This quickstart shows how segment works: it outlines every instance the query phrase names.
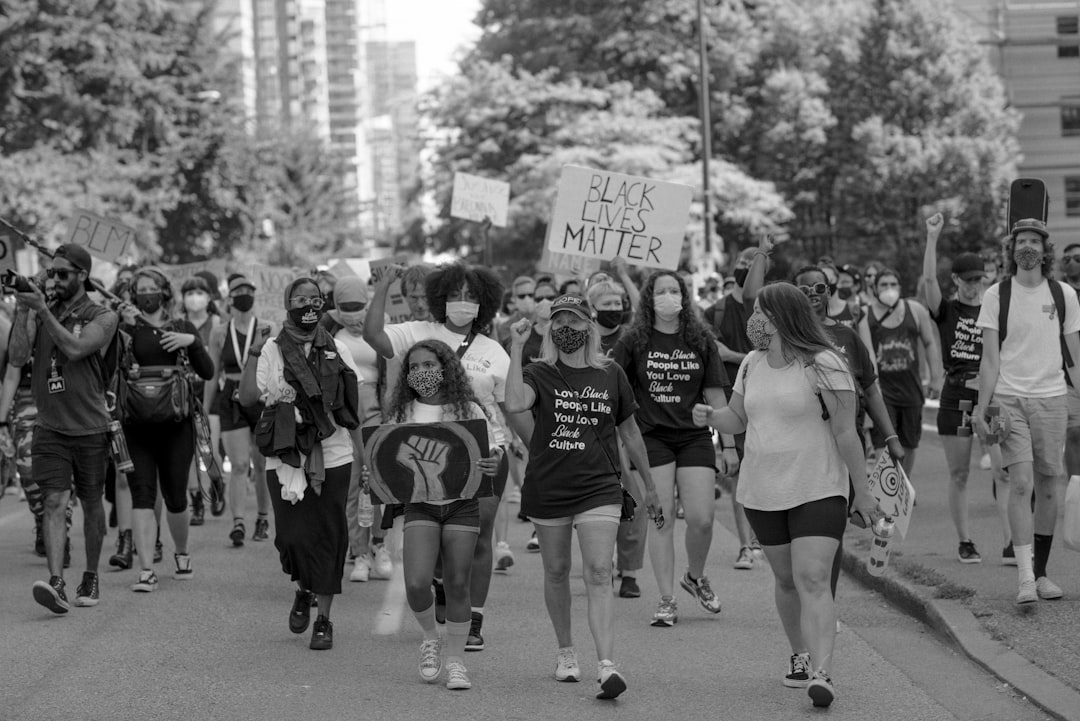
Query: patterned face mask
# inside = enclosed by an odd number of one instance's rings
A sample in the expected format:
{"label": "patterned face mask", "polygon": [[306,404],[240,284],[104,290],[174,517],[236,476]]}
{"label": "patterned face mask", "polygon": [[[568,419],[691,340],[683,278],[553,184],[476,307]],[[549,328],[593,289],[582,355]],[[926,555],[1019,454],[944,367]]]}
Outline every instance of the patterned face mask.
{"label": "patterned face mask", "polygon": [[769,346],[772,335],[765,330],[767,319],[761,315],[755,314],[748,319],[746,325],[746,331],[748,339],[755,348],[759,350],[766,350]]}
{"label": "patterned face mask", "polygon": [[588,336],[588,330],[577,330],[568,326],[564,326],[559,328],[552,330],[551,335],[552,341],[558,350],[564,353],[570,354],[576,351],[586,344]]}
{"label": "patterned face mask", "polygon": [[407,378],[408,385],[421,397],[426,398],[437,394],[441,386],[443,378],[443,372],[441,368],[436,368],[432,369],[420,369],[409,371]]}
{"label": "patterned face mask", "polygon": [[1043,257],[1043,253],[1033,247],[1027,246],[1016,249],[1014,253],[1014,259],[1018,267],[1027,270],[1031,270],[1038,266],[1042,261]]}

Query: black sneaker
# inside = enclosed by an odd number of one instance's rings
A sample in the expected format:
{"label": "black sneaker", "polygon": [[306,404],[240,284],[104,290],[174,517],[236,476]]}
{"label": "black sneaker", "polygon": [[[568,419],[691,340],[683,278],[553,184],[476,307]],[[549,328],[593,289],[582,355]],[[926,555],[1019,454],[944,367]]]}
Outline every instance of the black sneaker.
{"label": "black sneaker", "polygon": [[78,607],[89,607],[96,606],[99,601],[99,588],[98,577],[97,573],[83,572],[82,581],[77,588],[74,603]]}
{"label": "black sneaker", "polygon": [[1004,548],[1002,552],[1002,565],[1015,566],[1018,564],[1017,563],[1013,546],[1011,540]]}
{"label": "black sneaker", "polygon": [[808,694],[812,701],[814,707],[829,707],[835,698],[835,691],[830,677],[822,671],[817,671],[812,676],[807,686]]}
{"label": "black sneaker", "polygon": [[619,592],[619,597],[624,598],[637,598],[641,596],[641,591],[634,577],[623,576],[621,580]]}
{"label": "black sneaker", "polygon": [[958,551],[958,558],[961,563],[972,564],[981,563],[981,556],[976,549],[975,545],[972,541],[968,540],[959,542]]}
{"label": "black sneaker", "polygon": [[210,487],[210,507],[212,516],[219,517],[224,514],[225,506],[225,487],[222,478],[219,476],[215,478],[211,478]]}
{"label": "black sneaker", "polygon": [[306,631],[310,622],[310,609],[313,604],[314,596],[311,592],[298,589],[295,593],[295,597],[289,617],[289,627],[292,632],[296,634],[300,634]]}
{"label": "black sneaker", "polygon": [[203,499],[202,491],[196,491],[191,493],[191,513],[189,523],[190,526],[200,526],[204,525],[205,520],[205,505]]}
{"label": "black sneaker", "polygon": [[66,597],[64,580],[58,576],[51,576],[48,582],[38,581],[33,584],[33,596],[36,602],[58,615],[66,614],[70,609],[70,605]]}
{"label": "black sneaker", "polygon": [[313,633],[308,647],[313,650],[328,650],[332,649],[333,643],[333,625],[326,616],[319,615],[313,625]]}
{"label": "black sneaker", "polygon": [[240,547],[244,545],[244,541],[246,530],[242,521],[235,521],[232,529],[230,532],[229,537],[234,547]]}
{"label": "black sneaker", "polygon": [[471,624],[465,647],[465,651],[470,652],[475,652],[485,650],[485,643],[481,632],[483,620],[483,614],[475,611],[471,615]]}
{"label": "black sneaker", "polygon": [[789,667],[789,671],[785,676],[783,682],[784,686],[790,688],[803,688],[807,687],[810,679],[810,657],[808,653],[799,653],[790,655]]}
{"label": "black sneaker", "polygon": [[436,622],[439,624],[445,624],[446,620],[446,600],[444,588],[440,579],[433,579],[435,612]]}
{"label": "black sneaker", "polygon": [[257,518],[252,536],[252,540],[258,542],[266,541],[269,537],[268,534],[269,524],[267,518]]}
{"label": "black sneaker", "polygon": [[46,553],[43,529],[43,519],[39,517],[35,517],[35,530],[34,553],[40,557],[45,557]]}

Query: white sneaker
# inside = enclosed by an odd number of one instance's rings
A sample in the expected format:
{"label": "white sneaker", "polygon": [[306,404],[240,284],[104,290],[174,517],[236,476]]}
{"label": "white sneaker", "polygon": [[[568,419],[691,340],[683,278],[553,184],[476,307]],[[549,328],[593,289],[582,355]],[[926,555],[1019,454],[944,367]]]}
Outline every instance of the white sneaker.
{"label": "white sneaker", "polygon": [[536,535],[535,531],[534,531],[526,545],[526,549],[531,552],[539,552],[540,548],[539,542]]}
{"label": "white sneaker", "polygon": [[573,647],[559,648],[555,675],[555,679],[560,682],[580,682],[581,674],[580,670]]}
{"label": "white sneaker", "polygon": [[741,570],[749,570],[753,568],[754,560],[751,548],[748,546],[743,546],[740,549],[737,559],[734,564],[734,569]]}
{"label": "white sneaker", "polygon": [[1048,578],[1044,576],[1036,579],[1035,583],[1036,591],[1039,598],[1045,600],[1054,600],[1062,598],[1063,594],[1063,590]]}
{"label": "white sneaker", "polygon": [[440,639],[424,640],[420,647],[419,674],[421,679],[428,683],[433,683],[437,681],[442,672],[441,645]]}
{"label": "white sneaker", "polygon": [[355,561],[353,569],[350,573],[349,577],[349,581],[354,582],[365,582],[369,581],[371,560],[366,557],[358,557]]}
{"label": "white sneaker", "polygon": [[470,689],[472,685],[464,665],[457,661],[452,661],[446,664],[447,674],[446,688],[452,690],[465,690]]}
{"label": "white sneaker", "polygon": [[374,562],[371,571],[371,577],[373,578],[386,580],[391,578],[393,571],[393,566],[391,557],[389,551],[383,543],[373,549]]}
{"label": "white sneaker", "polygon": [[496,563],[495,570],[500,571],[505,571],[509,568],[514,565],[515,561],[514,556],[507,542],[503,541],[497,543],[495,547],[494,554]]}
{"label": "white sneaker", "polygon": [[1020,582],[1016,602],[1019,605],[1037,602],[1039,597],[1037,590],[1036,582],[1032,580],[1025,580]]}
{"label": "white sneaker", "polygon": [[599,690],[595,698],[606,700],[615,699],[627,689],[625,680],[619,672],[613,662],[605,659],[599,662],[598,667],[598,676]]}

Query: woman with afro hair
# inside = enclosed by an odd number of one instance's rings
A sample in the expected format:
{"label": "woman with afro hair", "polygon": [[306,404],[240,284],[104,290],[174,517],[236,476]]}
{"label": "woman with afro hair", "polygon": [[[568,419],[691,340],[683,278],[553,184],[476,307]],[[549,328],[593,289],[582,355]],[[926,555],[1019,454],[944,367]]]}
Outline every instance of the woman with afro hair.
{"label": "woman with afro hair", "polygon": [[[637,421],[644,438],[651,472],[665,517],[674,517],[676,488],[685,513],[688,569],[679,582],[707,612],[719,613],[722,607],[703,572],[712,538],[716,457],[710,430],[694,426],[691,416],[694,406],[705,398],[708,405],[725,406],[724,388],[729,382],[713,336],[697,316],[692,296],[683,280],[674,272],[661,270],[649,277],[644,285],[635,321],[615,345],[614,358],[625,371],[638,400]],[[671,525],[649,533],[647,546],[661,596],[651,624],[666,628],[677,622],[677,607],[674,598],[674,539]],[[737,463],[732,437],[723,439],[724,462]]]}
{"label": "woman with afro hair", "polygon": [[[493,568],[492,536],[500,498],[505,488],[508,472],[505,450],[508,440],[500,407],[504,405],[506,379],[509,369],[509,356],[498,342],[486,335],[502,301],[502,286],[496,275],[486,268],[455,263],[438,267],[426,278],[426,289],[431,321],[413,321],[387,326],[385,322],[386,301],[390,287],[405,272],[401,266],[391,266],[376,286],[363,332],[365,340],[383,357],[400,361],[389,365],[387,387],[392,388],[405,353],[420,341],[434,339],[446,343],[461,361],[478,401],[489,417],[496,444],[501,448],[501,461],[494,479],[495,496],[480,499],[480,531],[475,550],[470,583],[472,609],[470,630],[466,647],[467,652],[484,650],[484,640],[482,635],[483,609],[488,594]],[[437,599],[441,594],[441,587],[436,585]]]}

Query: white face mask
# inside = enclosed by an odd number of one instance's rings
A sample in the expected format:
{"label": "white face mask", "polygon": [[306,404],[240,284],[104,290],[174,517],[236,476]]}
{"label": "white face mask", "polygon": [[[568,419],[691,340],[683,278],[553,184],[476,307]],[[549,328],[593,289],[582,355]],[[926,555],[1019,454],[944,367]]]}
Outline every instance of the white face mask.
{"label": "white face mask", "polygon": [[337,309],[338,317],[342,325],[348,328],[356,328],[362,326],[366,315],[366,310],[348,312]]}
{"label": "white face mask", "polygon": [[678,316],[682,308],[682,303],[681,296],[666,293],[654,297],[654,310],[657,316],[666,320],[670,320]]}
{"label": "white face mask", "polygon": [[209,303],[209,295],[199,291],[192,291],[184,295],[184,307],[189,312],[198,313],[206,310]]}
{"label": "white face mask", "polygon": [[879,299],[881,303],[889,307],[894,307],[900,298],[900,293],[899,289],[893,288],[888,288],[881,291],[879,295]]}
{"label": "white face mask", "polygon": [[455,326],[460,327],[468,325],[477,317],[480,306],[476,303],[461,301],[454,301],[446,303],[446,313],[447,321]]}

